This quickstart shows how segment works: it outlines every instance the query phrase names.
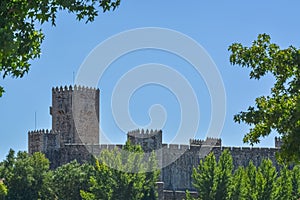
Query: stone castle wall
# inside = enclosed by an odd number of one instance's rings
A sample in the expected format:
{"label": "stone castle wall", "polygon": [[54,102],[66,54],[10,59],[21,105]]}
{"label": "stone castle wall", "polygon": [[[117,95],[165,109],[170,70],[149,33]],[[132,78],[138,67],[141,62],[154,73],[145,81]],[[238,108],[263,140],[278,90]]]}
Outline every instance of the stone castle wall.
{"label": "stone castle wall", "polygon": [[[122,145],[107,145],[99,144],[99,89],[95,89],[83,87],[68,87],[52,88],[52,105],[49,112],[52,116],[52,130],[38,130],[28,132],[28,152],[31,154],[38,151],[43,152],[50,161],[51,168],[55,168],[76,159],[80,163],[86,162],[90,160],[92,155],[99,155],[103,149],[107,149],[122,148]],[[234,167],[245,166],[252,160],[255,166],[259,166],[263,158],[269,158],[276,164],[275,153],[279,150],[282,143],[281,138],[275,138],[275,148],[224,147],[223,148],[221,139],[215,138],[207,138],[206,140],[190,139],[190,145],[172,144],[162,144],[162,130],[134,130],[127,133],[127,139],[134,145],[141,145],[144,151],[147,153],[155,151],[159,166],[161,170],[160,181],[162,182],[160,192],[164,199],[180,199],[186,195],[182,191],[188,190],[193,191],[192,180],[192,169],[198,165],[200,161],[210,152],[214,153],[218,160],[223,150],[228,149],[232,155]]]}
{"label": "stone castle wall", "polygon": [[[239,166],[247,166],[250,160],[253,160],[254,165],[259,166],[263,158],[270,158],[275,164],[276,162],[275,153],[280,149],[276,148],[270,148],[226,147],[214,146],[216,147],[190,145],[162,144],[163,148],[159,151],[156,152],[161,156],[157,156],[159,160],[158,163],[162,166],[161,175],[161,180],[164,184],[164,189],[167,190],[177,191],[178,190],[182,191],[189,190],[193,191],[192,180],[191,176],[193,168],[197,166],[201,160],[210,152],[214,153],[217,159],[219,158],[223,150],[228,149],[233,157],[233,162],[235,169]],[[63,147],[58,149],[47,150],[46,155],[51,162],[51,167],[54,168],[67,163],[75,159],[79,162],[86,162],[90,160],[92,155],[99,155],[103,149],[123,148],[123,145],[92,145],[72,144],[68,144]]]}
{"label": "stone castle wall", "polygon": [[[259,166],[263,158],[268,158],[272,160],[272,162],[276,164],[276,160],[275,155],[279,149],[273,148],[254,148],[242,147],[244,148],[236,147],[221,147],[217,146],[213,147],[205,146],[190,146],[186,151],[186,144],[181,149],[179,145],[169,145],[169,147],[163,149],[163,163],[167,163],[162,170],[162,180],[164,183],[164,189],[173,191],[180,190],[185,191],[186,189],[190,190],[194,190],[194,187],[192,185],[192,179],[191,177],[193,168],[199,164],[200,160],[204,158],[209,152],[213,152],[217,159],[218,160],[223,150],[228,149],[232,156],[234,168],[236,168],[239,166],[247,166],[250,160],[253,160],[254,165]],[[177,159],[169,164],[169,160],[174,160],[174,156]]]}

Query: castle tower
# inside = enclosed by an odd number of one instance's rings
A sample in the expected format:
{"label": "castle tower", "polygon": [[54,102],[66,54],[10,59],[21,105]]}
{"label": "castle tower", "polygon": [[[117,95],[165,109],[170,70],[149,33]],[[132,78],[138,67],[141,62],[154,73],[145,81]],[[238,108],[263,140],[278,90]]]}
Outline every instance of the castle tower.
{"label": "castle tower", "polygon": [[99,142],[99,89],[95,89],[77,86],[71,87],[64,86],[66,87],[52,88],[52,105],[50,108],[50,113],[52,116],[52,130],[60,133],[60,145],[77,143],[78,144],[84,143],[85,144],[98,144]]}
{"label": "castle tower", "polygon": [[47,130],[42,129],[44,130],[40,130],[30,131],[28,133],[28,153],[31,154],[35,153],[36,152],[44,152],[51,150],[55,150],[59,148],[59,134],[50,130],[51,131]]}
{"label": "castle tower", "polygon": [[154,150],[157,150],[162,148],[162,131],[160,130],[142,130],[144,129],[141,130],[137,129],[139,130],[135,130],[128,132],[127,136],[127,140],[128,140],[134,145],[141,145],[141,146],[145,152],[150,152]]}

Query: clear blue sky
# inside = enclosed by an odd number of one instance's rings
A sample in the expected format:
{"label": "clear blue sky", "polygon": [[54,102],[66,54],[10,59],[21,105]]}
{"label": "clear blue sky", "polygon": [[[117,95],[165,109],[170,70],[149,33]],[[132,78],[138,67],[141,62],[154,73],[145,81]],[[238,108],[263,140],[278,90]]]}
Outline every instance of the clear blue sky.
{"label": "clear blue sky", "polygon": [[[30,72],[21,79],[15,79],[7,78],[0,81],[1,85],[5,87],[6,92],[0,100],[0,132],[1,136],[0,145],[0,160],[4,158],[8,152],[9,148],[16,150],[27,150],[27,131],[35,129],[35,111],[37,115],[37,129],[51,129],[51,118],[49,114],[49,107],[51,103],[51,90],[52,86],[69,85],[73,83],[73,72],[76,73],[83,61],[93,48],[106,39],[111,36],[130,29],[146,27],[161,27],[175,30],[187,35],[203,46],[215,62],[222,77],[226,92],[227,99],[225,124],[221,136],[223,145],[230,146],[241,146],[243,136],[250,127],[243,124],[237,124],[233,122],[233,115],[253,104],[256,97],[268,94],[273,82],[272,77],[266,77],[258,81],[249,79],[249,70],[236,66],[230,66],[228,46],[234,42],[240,42],[249,46],[259,33],[266,33],[271,35],[273,42],[285,47],[292,45],[299,47],[299,41],[300,28],[299,24],[300,14],[299,9],[300,1],[238,1],[185,1],[153,0],[151,1],[122,1],[121,6],[113,12],[102,14],[92,23],[88,24],[76,21],[74,15],[62,12],[57,19],[57,26],[44,25],[45,40],[42,45],[42,58],[32,61]],[[110,134],[109,139],[116,143],[124,143],[125,137],[114,124],[107,94],[111,93],[117,75],[121,76],[124,71],[141,64],[152,62],[167,64],[186,76],[197,93],[201,116],[199,127],[196,137],[203,138],[207,131],[210,117],[210,97],[204,81],[199,77],[193,75],[189,65],[179,58],[165,52],[147,50],[131,53],[117,60],[98,86],[102,92],[101,101],[101,128]],[[148,123],[148,110],[150,105],[160,103],[164,105],[168,116],[164,130],[164,141],[169,142],[180,123],[178,103],[170,91],[154,85],[150,85],[138,91],[134,94],[130,103],[130,108],[133,119],[138,123],[144,125]],[[267,138],[264,138],[259,146],[274,146],[274,134]]]}

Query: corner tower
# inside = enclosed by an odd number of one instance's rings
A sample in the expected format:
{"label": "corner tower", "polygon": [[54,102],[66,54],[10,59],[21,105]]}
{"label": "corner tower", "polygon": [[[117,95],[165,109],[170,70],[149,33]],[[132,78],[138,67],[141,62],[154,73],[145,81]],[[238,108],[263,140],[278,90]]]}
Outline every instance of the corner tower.
{"label": "corner tower", "polygon": [[96,89],[77,86],[68,86],[70,87],[65,86],[65,87],[56,88],[52,88],[52,105],[50,108],[50,113],[52,116],[52,130],[58,132],[60,136],[60,146],[63,146],[65,144],[99,144],[99,93],[100,93],[99,89]]}

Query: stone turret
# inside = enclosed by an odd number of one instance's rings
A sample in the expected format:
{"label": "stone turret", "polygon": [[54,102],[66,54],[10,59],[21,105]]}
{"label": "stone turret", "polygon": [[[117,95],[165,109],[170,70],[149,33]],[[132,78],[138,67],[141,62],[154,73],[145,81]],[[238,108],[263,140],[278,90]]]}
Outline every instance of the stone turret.
{"label": "stone turret", "polygon": [[36,152],[45,152],[49,150],[54,150],[59,148],[60,147],[59,140],[59,136],[58,132],[55,132],[51,130],[46,130],[42,129],[44,130],[40,130],[30,131],[28,133],[28,151],[31,155],[32,154]]}
{"label": "stone turret", "polygon": [[145,152],[149,152],[155,150],[161,149],[162,147],[162,131],[160,130],[145,130],[143,129],[141,130],[138,129],[133,131],[128,132],[127,136],[127,140],[129,140],[132,144],[137,145],[141,145],[141,146]]}

